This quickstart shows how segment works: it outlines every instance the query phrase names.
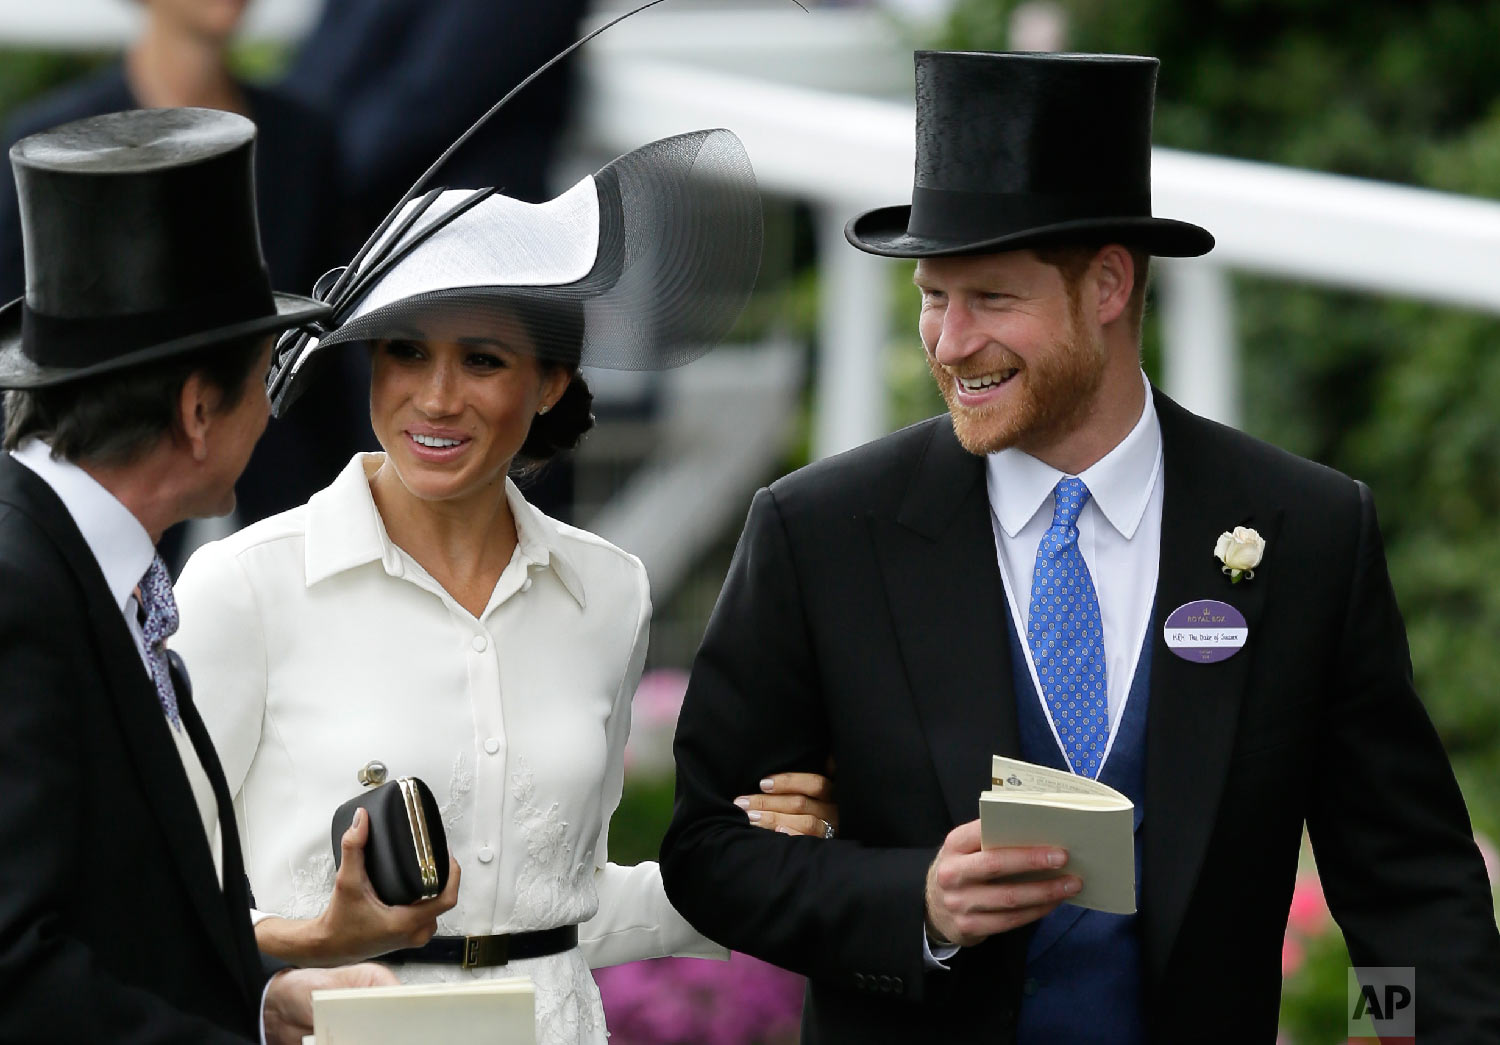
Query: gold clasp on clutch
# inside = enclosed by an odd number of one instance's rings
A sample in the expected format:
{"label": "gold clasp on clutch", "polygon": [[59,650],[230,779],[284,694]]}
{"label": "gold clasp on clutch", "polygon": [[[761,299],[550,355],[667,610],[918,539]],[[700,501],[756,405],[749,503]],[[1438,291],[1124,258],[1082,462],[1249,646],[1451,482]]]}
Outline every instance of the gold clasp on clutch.
{"label": "gold clasp on clutch", "polygon": [[384,783],[387,778],[388,770],[384,763],[378,760],[372,760],[358,770],[357,777],[359,783],[367,787],[373,787]]}
{"label": "gold clasp on clutch", "polygon": [[407,811],[408,821],[422,883],[422,900],[433,899],[439,893],[439,874],[424,811],[421,795],[413,778],[404,777],[397,780]]}

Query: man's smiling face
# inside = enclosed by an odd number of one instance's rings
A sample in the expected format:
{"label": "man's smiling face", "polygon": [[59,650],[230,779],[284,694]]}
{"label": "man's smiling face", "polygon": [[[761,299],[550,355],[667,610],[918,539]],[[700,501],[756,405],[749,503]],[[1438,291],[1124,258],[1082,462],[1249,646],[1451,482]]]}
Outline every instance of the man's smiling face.
{"label": "man's smiling face", "polygon": [[1100,331],[1087,324],[1059,269],[1026,250],[992,254],[921,259],[913,279],[922,294],[919,328],[928,362],[949,409],[959,441],[972,453],[985,454],[1014,446],[1029,452],[1045,451],[1084,424],[1104,377],[1106,356]]}

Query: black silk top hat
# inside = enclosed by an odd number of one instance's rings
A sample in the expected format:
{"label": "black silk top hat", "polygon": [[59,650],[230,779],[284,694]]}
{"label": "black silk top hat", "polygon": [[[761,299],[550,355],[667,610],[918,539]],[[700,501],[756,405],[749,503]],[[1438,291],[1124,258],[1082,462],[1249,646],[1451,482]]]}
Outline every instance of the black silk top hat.
{"label": "black silk top hat", "polygon": [[879,208],[858,216],[845,227],[852,245],[872,254],[907,258],[995,252],[1034,246],[1117,242],[1163,256],[1198,256],[1213,249],[1213,236],[1198,225],[1152,216],[1150,183],[1151,129],[1158,61],[1154,58],[1112,55],[917,51],[916,56],[916,159],[912,205]]}
{"label": "black silk top hat", "polygon": [[183,108],[113,113],[66,124],[21,140],[9,151],[19,198],[26,277],[26,295],[0,309],[0,388],[39,388],[106,374],[243,337],[295,327],[327,315],[327,307],[309,298],[273,292],[261,251],[256,218],[253,170],[254,124],[242,116],[215,110]]}

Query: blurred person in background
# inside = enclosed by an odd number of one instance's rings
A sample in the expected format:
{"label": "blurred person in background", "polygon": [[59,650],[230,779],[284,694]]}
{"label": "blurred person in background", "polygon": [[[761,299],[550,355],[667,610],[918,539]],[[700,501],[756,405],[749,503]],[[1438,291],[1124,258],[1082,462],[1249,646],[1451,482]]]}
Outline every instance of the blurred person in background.
{"label": "blurred person in background", "polygon": [[[444,148],[506,92],[575,40],[589,0],[441,0],[325,0],[321,15],[280,85],[287,93],[334,117],[353,230],[370,231]],[[566,128],[576,90],[574,60],[556,66],[508,104],[435,175],[438,183],[454,186],[493,186],[510,197],[533,203],[549,198],[548,176],[558,140]]]}
{"label": "blurred person in background", "polygon": [[0,1039],[7,1042],[268,1043],[295,1045],[311,1030],[310,989],[395,982],[382,968],[280,971],[257,954],[230,793],[181,666],[163,645],[179,622],[167,570],[152,545],[173,522],[231,511],[235,484],[269,413],[263,378],[276,334],[325,314],[318,301],[271,292],[256,234],[252,172],[253,124],[233,114],[196,109],[110,114],[25,139],[12,150],[28,247],[28,294],[0,310],[0,378],[8,413],[0,464],[0,992]]}
{"label": "blurred person in background", "polygon": [[[258,130],[255,169],[260,236],[274,289],[307,294],[319,275],[342,256],[336,234],[346,202],[339,182],[338,147],[333,124],[319,110],[283,91],[243,82],[230,71],[230,46],[250,0],[139,0],[145,14],[143,29],[118,62],[84,80],[49,93],[14,112],[5,127],[5,146],[37,131],[88,116],[137,108],[202,107],[234,112],[254,120]],[[324,372],[318,412],[270,425],[237,488],[237,520],[247,523],[293,506],[327,483],[353,451],[370,445],[362,392],[368,377],[356,358]],[[0,193],[0,302],[21,295],[25,280],[16,196],[7,165]],[[177,533],[168,534],[162,550],[169,562],[174,560]]]}
{"label": "blurred person in background", "polygon": [[[342,208],[336,130],[324,113],[283,91],[244,82],[231,72],[230,48],[250,0],[137,0],[145,15],[141,32],[120,58],[91,77],[55,90],[17,108],[7,120],[4,136],[6,148],[24,136],[74,119],[135,108],[204,107],[238,113],[256,122],[258,134],[255,161],[261,240],[273,287],[293,293],[307,293],[320,274],[337,262],[342,253],[334,235]],[[8,301],[21,294],[24,283],[16,199],[8,171],[4,193],[0,197],[0,299]]]}
{"label": "blurred person in background", "polygon": [[[1486,870],[1449,759],[1417,693],[1371,494],[1362,483],[1189,413],[1149,385],[1140,362],[1149,259],[1206,255],[1214,238],[1199,226],[1152,215],[1150,173],[1156,59],[1123,56],[918,52],[916,162],[911,204],[879,208],[850,221],[845,236],[866,253],[917,260],[918,334],[948,412],[787,476],[758,493],[692,671],[676,735],[677,800],[660,861],[671,899],[696,926],[727,945],[809,976],[804,1032],[815,1042],[1086,1042],[1277,1041],[1284,934],[1306,825],[1330,909],[1370,990],[1374,971],[1412,975],[1416,1041],[1500,1041],[1500,942]],[[1066,902],[1090,883],[1060,848],[982,848],[978,809],[998,754],[1105,782],[1134,804],[1136,913],[1110,914]],[[823,846],[749,830],[733,799],[765,768],[815,767],[837,758],[842,837]]]}

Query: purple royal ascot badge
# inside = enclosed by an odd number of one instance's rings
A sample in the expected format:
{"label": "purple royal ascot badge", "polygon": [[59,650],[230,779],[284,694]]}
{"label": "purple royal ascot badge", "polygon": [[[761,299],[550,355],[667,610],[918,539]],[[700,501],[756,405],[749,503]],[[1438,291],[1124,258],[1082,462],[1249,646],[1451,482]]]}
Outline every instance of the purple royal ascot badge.
{"label": "purple royal ascot badge", "polygon": [[1170,651],[1178,657],[1193,663],[1216,663],[1230,658],[1245,645],[1248,635],[1246,619],[1236,608],[1222,601],[1204,599],[1191,601],[1177,608],[1167,617],[1164,627],[1164,639]]}

